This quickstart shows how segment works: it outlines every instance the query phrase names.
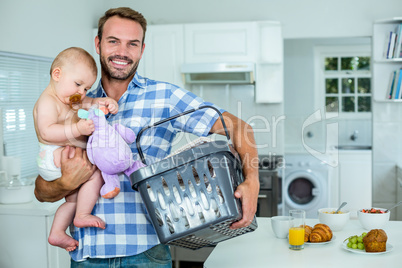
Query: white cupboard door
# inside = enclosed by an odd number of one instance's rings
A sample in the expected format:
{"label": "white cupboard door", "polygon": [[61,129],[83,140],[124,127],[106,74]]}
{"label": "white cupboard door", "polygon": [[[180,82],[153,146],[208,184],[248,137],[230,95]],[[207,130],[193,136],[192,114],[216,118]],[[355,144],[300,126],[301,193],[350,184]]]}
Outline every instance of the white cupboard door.
{"label": "white cupboard door", "polygon": [[281,64],[283,61],[283,42],[281,26],[279,22],[268,21],[266,22],[258,22],[258,36],[260,40],[258,43],[260,48],[259,55],[259,63]]}
{"label": "white cupboard door", "polygon": [[256,103],[281,103],[283,100],[283,64],[258,64],[256,70],[255,100]]}
{"label": "white cupboard door", "polygon": [[255,42],[256,40],[256,28],[254,23],[250,22],[243,22],[239,23],[214,23],[192,24],[185,24],[185,59],[186,63],[218,62],[240,62],[255,61],[256,50],[257,46]]}
{"label": "white cupboard door", "polygon": [[139,74],[148,78],[155,80],[167,82],[183,87],[183,82],[180,69],[184,61],[183,25],[175,24],[177,25],[152,25],[148,26],[145,39],[145,50],[140,64],[144,74],[139,69]]}
{"label": "white cupboard door", "polygon": [[372,170],[371,168],[372,164],[371,151],[363,152],[345,152],[339,151],[339,172],[340,188],[339,192],[340,196],[340,202],[346,201],[348,204],[348,209],[352,211],[372,207]]}
{"label": "white cupboard door", "polygon": [[255,100],[256,103],[281,103],[283,100],[283,40],[280,22],[259,22],[258,24],[259,50],[259,54],[256,69],[256,77]]}

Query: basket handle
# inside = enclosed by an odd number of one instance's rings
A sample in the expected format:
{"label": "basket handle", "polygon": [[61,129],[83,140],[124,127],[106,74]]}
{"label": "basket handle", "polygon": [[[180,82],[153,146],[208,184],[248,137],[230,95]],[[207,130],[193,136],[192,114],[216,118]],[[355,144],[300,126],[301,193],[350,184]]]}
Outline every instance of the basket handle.
{"label": "basket handle", "polygon": [[229,142],[230,142],[230,137],[225,123],[221,112],[216,108],[212,106],[208,105],[204,105],[197,108],[186,111],[170,117],[159,121],[151,125],[145,127],[140,130],[136,138],[136,146],[142,162],[146,164],[143,152],[142,151],[140,144],[140,139],[144,131],[169,121],[171,120],[182,116],[196,111],[202,109],[210,108],[216,111],[221,119],[225,134]]}

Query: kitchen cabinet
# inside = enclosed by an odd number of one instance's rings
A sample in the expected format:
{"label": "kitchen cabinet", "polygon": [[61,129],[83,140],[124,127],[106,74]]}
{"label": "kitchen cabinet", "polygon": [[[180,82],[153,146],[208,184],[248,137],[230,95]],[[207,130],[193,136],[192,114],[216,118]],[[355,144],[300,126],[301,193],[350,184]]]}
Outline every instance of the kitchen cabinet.
{"label": "kitchen cabinet", "polygon": [[373,26],[373,59],[372,67],[373,71],[372,75],[373,89],[374,100],[381,102],[401,102],[402,99],[394,100],[396,99],[387,99],[387,93],[389,92],[391,76],[393,72],[402,68],[402,58],[395,58],[387,59],[386,54],[389,40],[390,32],[394,32],[397,30],[397,26],[402,23],[402,17],[397,18],[382,20],[375,22]]}
{"label": "kitchen cabinet", "polygon": [[181,76],[181,66],[184,62],[184,46],[183,33],[184,25],[180,24],[170,25],[152,25],[148,26],[145,39],[145,50],[140,65],[142,66],[139,70],[139,74],[155,80],[167,82],[183,87],[184,85]]}
{"label": "kitchen cabinet", "polygon": [[258,42],[258,56],[256,59],[257,66],[256,75],[255,98],[256,103],[281,103],[283,100],[283,41],[281,27],[278,22],[258,22],[257,25],[258,33],[257,31]]}
{"label": "kitchen cabinet", "polygon": [[182,63],[226,63],[251,62],[255,64],[255,103],[279,103],[283,101],[283,40],[280,22],[272,21],[255,22],[217,23],[183,24],[161,25],[150,25],[147,30],[145,42],[146,46],[143,57],[139,66],[139,73],[152,79],[169,82],[184,87],[180,69]]}
{"label": "kitchen cabinet", "polygon": [[211,253],[213,251],[214,247],[205,247],[197,250],[193,250],[180,247],[172,246],[170,246],[170,247],[172,258],[173,263],[175,268],[179,268],[186,267],[185,265],[182,265],[182,262],[193,262],[198,263],[201,265],[205,262],[208,257]]}
{"label": "kitchen cabinet", "polygon": [[256,63],[255,79],[255,103],[279,103],[283,101],[283,41],[280,23],[273,21],[263,21],[261,22],[221,23],[186,24],[184,33],[185,37],[185,63],[192,63],[219,62],[252,62]]}
{"label": "kitchen cabinet", "polygon": [[364,208],[370,208],[372,204],[372,155],[371,150],[339,150],[339,160],[338,164],[339,170],[339,202],[348,202],[347,209],[352,210],[358,210]]}
{"label": "kitchen cabinet", "polygon": [[35,268],[66,268],[70,267],[70,258],[68,253],[63,249],[56,247],[50,245],[47,240],[53,220],[54,214],[60,203],[40,203],[35,200],[29,203],[10,205],[0,205],[0,220],[1,224],[0,233],[1,240],[0,247],[0,267],[24,268],[28,267]]}
{"label": "kitchen cabinet", "polygon": [[186,63],[198,63],[231,62],[254,62],[256,57],[256,50],[257,46],[256,42],[256,31],[255,24],[251,22],[236,22],[234,23],[211,23],[187,24],[184,26],[185,36],[185,57]]}

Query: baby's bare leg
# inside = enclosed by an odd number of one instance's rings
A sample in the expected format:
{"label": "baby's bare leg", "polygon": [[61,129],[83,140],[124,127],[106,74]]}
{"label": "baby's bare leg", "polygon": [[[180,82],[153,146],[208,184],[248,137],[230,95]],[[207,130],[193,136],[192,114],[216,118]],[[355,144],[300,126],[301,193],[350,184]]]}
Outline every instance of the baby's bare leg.
{"label": "baby's bare leg", "polygon": [[60,247],[66,249],[67,251],[71,251],[75,250],[78,245],[78,241],[74,239],[66,234],[66,230],[73,220],[76,208],[76,203],[77,193],[75,193],[66,197],[66,202],[61,205],[56,212],[50,232],[49,236],[48,241],[51,245]]}
{"label": "baby's bare leg", "polygon": [[97,170],[90,178],[87,182],[82,185],[78,193],[77,206],[76,212],[74,220],[74,225],[79,228],[84,227],[98,227],[104,229],[106,225],[104,221],[98,217],[91,214],[94,206],[99,197],[100,193],[100,189],[104,183],[103,179],[99,170]]}

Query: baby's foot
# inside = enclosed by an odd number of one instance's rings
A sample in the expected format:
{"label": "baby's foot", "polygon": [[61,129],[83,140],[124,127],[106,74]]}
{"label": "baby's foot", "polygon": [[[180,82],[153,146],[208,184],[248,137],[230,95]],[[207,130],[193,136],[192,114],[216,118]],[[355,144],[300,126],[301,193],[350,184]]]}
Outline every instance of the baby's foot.
{"label": "baby's foot", "polygon": [[98,217],[91,214],[87,215],[76,215],[74,219],[74,225],[79,228],[86,227],[97,227],[103,229],[105,229],[106,224],[105,223],[103,220]]}
{"label": "baby's foot", "polygon": [[51,245],[60,247],[65,249],[65,250],[70,252],[71,251],[75,250],[79,244],[79,242],[66,234],[67,233],[61,232],[59,233],[51,233],[48,239],[48,241]]}

